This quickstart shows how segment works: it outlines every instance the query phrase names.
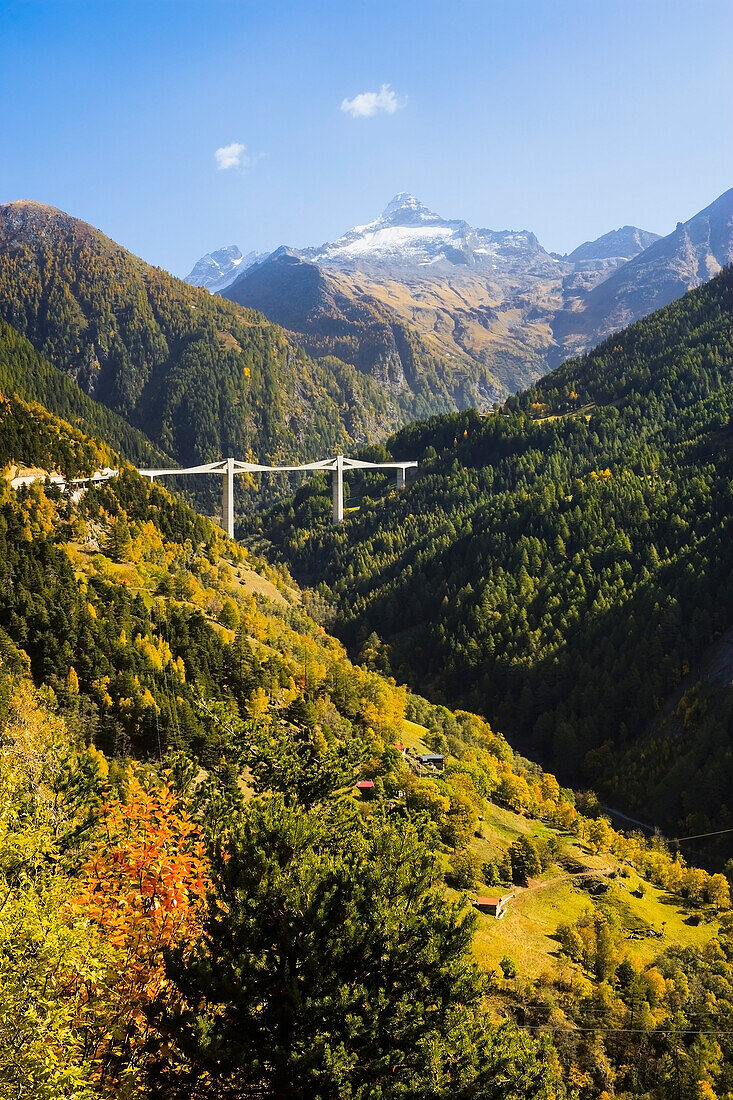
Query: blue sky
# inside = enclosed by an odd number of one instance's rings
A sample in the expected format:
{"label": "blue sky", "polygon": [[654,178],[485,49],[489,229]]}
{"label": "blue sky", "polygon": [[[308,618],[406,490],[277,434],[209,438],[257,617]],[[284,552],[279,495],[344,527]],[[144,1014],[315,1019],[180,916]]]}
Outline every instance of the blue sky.
{"label": "blue sky", "polygon": [[419,0],[125,0],[0,2],[0,201],[28,197],[59,207],[94,224],[146,259],[183,275],[202,253],[231,242],[245,249],[320,243],[376,216],[396,191],[410,190],[435,210],[485,228],[531,228],[548,249],[563,251],[628,222],[664,234],[733,185],[733,4],[728,0]]}

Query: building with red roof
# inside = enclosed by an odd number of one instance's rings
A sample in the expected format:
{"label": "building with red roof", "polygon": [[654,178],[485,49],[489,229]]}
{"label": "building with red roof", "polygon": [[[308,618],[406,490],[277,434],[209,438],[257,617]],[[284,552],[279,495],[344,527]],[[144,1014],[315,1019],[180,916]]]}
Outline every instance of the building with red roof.
{"label": "building with red roof", "polygon": [[482,912],[500,919],[504,916],[507,903],[513,895],[506,895],[499,897],[478,897],[473,903],[474,907]]}

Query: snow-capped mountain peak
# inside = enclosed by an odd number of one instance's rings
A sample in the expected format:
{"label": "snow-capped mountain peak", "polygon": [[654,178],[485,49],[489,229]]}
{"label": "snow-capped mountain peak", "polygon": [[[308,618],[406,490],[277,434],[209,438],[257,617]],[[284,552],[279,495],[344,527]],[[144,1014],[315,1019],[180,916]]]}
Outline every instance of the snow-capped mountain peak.
{"label": "snow-capped mountain peak", "polygon": [[374,224],[405,226],[442,223],[444,219],[430,210],[421,202],[412,195],[406,192],[400,192],[389,202],[380,216]]}
{"label": "snow-capped mountain peak", "polygon": [[523,230],[494,232],[490,230],[474,229],[465,220],[449,220],[432,211],[409,192],[400,192],[390,201],[379,217],[368,223],[354,227],[335,241],[303,252],[307,259],[326,265],[347,268],[364,267],[421,268],[437,266],[441,268],[473,268],[493,272],[500,268],[512,267],[518,262],[556,266],[556,262],[540,246],[533,234]]}
{"label": "snow-capped mountain peak", "polygon": [[623,260],[630,260],[659,239],[659,235],[630,225],[626,225],[616,230],[611,231],[592,241],[586,241],[565,257],[573,263],[604,260],[616,258]]}
{"label": "snow-capped mountain peak", "polygon": [[200,258],[184,280],[192,285],[206,288],[213,294],[229,286],[238,275],[264,258],[266,254],[253,251],[243,255],[237,245],[230,245],[219,249]]}

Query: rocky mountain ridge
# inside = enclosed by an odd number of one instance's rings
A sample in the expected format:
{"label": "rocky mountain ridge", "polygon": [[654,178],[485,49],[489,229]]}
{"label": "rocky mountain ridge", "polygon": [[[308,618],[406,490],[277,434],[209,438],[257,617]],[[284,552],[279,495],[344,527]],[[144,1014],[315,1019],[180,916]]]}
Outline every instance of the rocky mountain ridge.
{"label": "rocky mountain ridge", "polygon": [[591,289],[575,306],[558,316],[554,326],[556,340],[566,353],[579,353],[620,329],[679,298],[688,291],[707,282],[733,261],[733,188],[684,223],[680,222],[672,233],[657,240]]}
{"label": "rocky mountain ridge", "polygon": [[628,261],[659,239],[659,235],[638,228],[634,226],[627,225],[611,231],[592,241],[585,242],[561,258],[574,263],[614,259]]}
{"label": "rocky mountain ridge", "polygon": [[[394,197],[377,219],[349,230],[335,241],[289,253],[327,273],[329,290],[318,306],[290,329],[310,348],[321,335],[322,317],[330,314],[335,282],[340,296],[351,301],[353,314],[362,306],[376,307],[412,327],[428,349],[463,373],[468,391],[485,390],[487,402],[496,392],[482,383],[489,374],[503,389],[513,391],[526,385],[569,356],[589,350],[602,338],[705,281],[728,262],[733,246],[733,192],[728,192],[665,238],[634,226],[621,226],[563,256],[547,252],[530,230],[494,230],[472,227],[465,220],[444,218],[404,191]],[[280,249],[238,274],[221,293],[242,304],[262,309],[268,317],[290,328],[287,317],[301,290],[290,280],[302,277],[302,270],[279,261]],[[273,265],[265,278],[262,266]]]}
{"label": "rocky mountain ridge", "polygon": [[[530,230],[497,230],[473,227],[463,219],[447,219],[434,212],[411,194],[402,191],[394,197],[376,219],[363,225],[355,226],[334,241],[302,249],[288,248],[292,253],[317,264],[347,270],[368,268],[409,270],[415,267],[468,268],[480,270],[500,278],[502,273],[554,276],[559,272],[565,274],[579,263],[597,262],[601,272],[607,260],[626,261],[658,239],[657,235],[633,226],[626,226],[603,235],[596,241],[586,242],[571,253],[562,256],[546,251]],[[277,253],[249,253],[245,258],[235,245],[201,257],[185,280],[195,285],[207,285],[215,280],[222,290],[234,283],[255,263],[264,261]]]}
{"label": "rocky mountain ridge", "polygon": [[[546,251],[531,231],[475,229],[463,220],[442,218],[410,194],[397,194],[377,219],[348,231],[335,241],[313,248],[287,251],[305,264],[316,266],[322,278],[310,277],[311,286],[320,284],[321,296],[302,311],[304,268],[282,261],[282,249],[236,277],[222,295],[261,311],[291,331],[315,356],[326,329],[343,321],[343,308],[334,309],[334,298],[349,303],[349,337],[357,342],[349,361],[362,367],[373,358],[373,332],[364,314],[377,311],[384,323],[410,324],[429,354],[456,370],[463,381],[455,408],[465,403],[489,406],[500,396],[529,383],[545,371],[553,340],[551,323],[566,302],[565,282],[575,276],[575,265]],[[582,264],[582,285],[587,288],[608,272],[608,260]]]}
{"label": "rocky mountain ridge", "polygon": [[559,262],[544,250],[533,233],[526,231],[475,229],[464,220],[446,219],[431,211],[413,196],[405,192],[395,196],[377,219],[365,225],[355,227],[332,243],[302,251],[303,257],[323,265],[349,269],[374,266],[381,269],[438,266],[446,269],[466,267],[493,273],[504,269],[517,273],[552,274]]}

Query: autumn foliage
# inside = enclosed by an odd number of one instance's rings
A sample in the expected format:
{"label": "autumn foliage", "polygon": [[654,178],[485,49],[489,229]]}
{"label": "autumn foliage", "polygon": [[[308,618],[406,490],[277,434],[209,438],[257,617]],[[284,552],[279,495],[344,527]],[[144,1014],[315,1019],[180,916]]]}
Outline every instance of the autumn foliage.
{"label": "autumn foliage", "polygon": [[148,1027],[146,1010],[154,1001],[169,996],[164,967],[164,950],[197,939],[207,881],[202,841],[199,831],[167,785],[149,790],[132,774],[124,800],[111,799],[103,807],[102,827],[92,854],[81,871],[79,891],[73,901],[73,909],[99,930],[109,950],[93,978],[80,989],[79,1027],[84,1037],[85,1055],[94,1065],[99,1080],[113,1086],[120,1074],[133,1076]]}

